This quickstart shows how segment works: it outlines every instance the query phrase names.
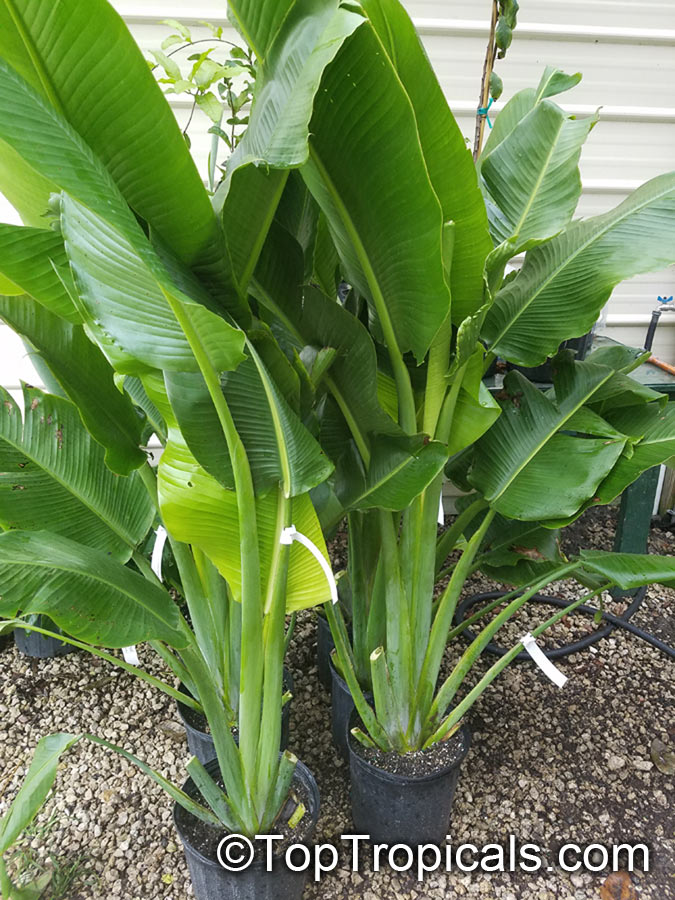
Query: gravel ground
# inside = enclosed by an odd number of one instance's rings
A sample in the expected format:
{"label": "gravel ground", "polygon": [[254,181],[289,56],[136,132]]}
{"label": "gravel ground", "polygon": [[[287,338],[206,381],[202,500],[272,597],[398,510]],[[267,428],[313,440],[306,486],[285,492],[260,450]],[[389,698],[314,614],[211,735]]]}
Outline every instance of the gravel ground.
{"label": "gravel ground", "polygon": [[[383,900],[482,896],[507,900],[578,900],[598,897],[607,873],[547,871],[561,843],[647,843],[651,852],[651,872],[631,876],[640,898],[662,900],[675,897],[675,843],[673,839],[674,776],[661,773],[649,759],[654,738],[675,745],[675,680],[671,661],[632,635],[615,632],[610,638],[557,665],[571,678],[561,692],[528,664],[513,664],[488,690],[469,716],[474,738],[457,791],[451,826],[452,843],[507,844],[509,836],[541,846],[545,860],[542,873],[432,874],[421,884],[412,875],[387,870],[351,873],[347,851],[338,869],[319,884],[309,883],[304,898]],[[130,900],[181,900],[193,895],[166,796],[130,764],[109,751],[82,742],[64,759],[56,791],[40,819],[57,821],[49,835],[32,840],[37,855],[85,856],[80,881],[64,895],[69,900],[97,900],[106,896]],[[0,656],[4,672],[0,700],[0,811],[14,796],[39,736],[55,731],[89,731],[125,746],[180,784],[188,752],[176,711],[168,698],[105,663],[81,654],[45,661],[28,661],[11,648]],[[296,687],[291,716],[291,746],[316,774],[323,802],[316,840],[333,843],[350,830],[347,771],[331,748],[329,697],[316,678],[314,617],[302,615],[288,657]],[[675,590],[652,588],[634,622],[674,644]],[[613,533],[612,511],[596,510],[569,531],[568,543],[607,548]],[[573,616],[553,639],[561,642],[588,629],[588,621]],[[673,553],[673,534],[654,530],[649,548],[655,553]],[[544,610],[536,608],[511,631],[514,638],[541,619]],[[141,662],[158,674],[161,670],[149,649],[141,648]],[[476,577],[470,590],[488,590],[495,587]],[[338,538],[335,556],[344,550]]]}

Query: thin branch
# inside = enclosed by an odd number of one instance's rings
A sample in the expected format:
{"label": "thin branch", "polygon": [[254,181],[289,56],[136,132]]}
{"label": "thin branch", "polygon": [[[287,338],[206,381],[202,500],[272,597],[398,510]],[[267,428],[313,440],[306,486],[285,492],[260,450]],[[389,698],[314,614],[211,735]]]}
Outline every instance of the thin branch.
{"label": "thin branch", "polygon": [[482,146],[487,113],[479,110],[487,111],[490,95],[490,81],[496,57],[497,49],[495,35],[498,16],[498,0],[493,0],[493,8],[489,39],[484,64],[478,110],[476,121],[474,148],[474,160],[478,159]]}

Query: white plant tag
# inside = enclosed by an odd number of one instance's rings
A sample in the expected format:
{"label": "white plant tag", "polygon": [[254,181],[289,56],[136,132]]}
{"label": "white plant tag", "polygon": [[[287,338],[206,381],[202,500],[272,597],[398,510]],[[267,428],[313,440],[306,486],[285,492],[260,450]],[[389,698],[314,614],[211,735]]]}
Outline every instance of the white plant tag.
{"label": "white plant tag", "polygon": [[332,603],[336,604],[338,600],[337,584],[333,573],[331,567],[317,546],[308,538],[297,530],[295,526],[291,525],[283,530],[280,536],[280,544],[289,545],[296,541],[300,543],[310,551],[321,567],[328,582],[329,586]]}
{"label": "white plant tag", "polygon": [[140,666],[140,661],[137,652],[136,645],[124,647],[123,646],[122,651],[125,662],[131,665],[138,667]]}
{"label": "white plant tag", "polygon": [[445,523],[445,515],[443,503],[443,498],[442,493],[439,499],[438,523],[442,527]]}
{"label": "white plant tag", "polygon": [[164,527],[160,525],[156,532],[156,539],[153,548],[151,559],[151,569],[160,581],[162,581],[162,556],[164,547],[168,536]]}
{"label": "white plant tag", "polygon": [[528,653],[535,663],[554,684],[560,688],[564,687],[568,679],[546,656],[537,643],[531,633],[527,633],[521,640],[524,649]]}
{"label": "white plant tag", "polygon": [[[162,557],[163,551],[167,538],[167,533],[163,526],[160,525],[157,530],[151,558],[151,569],[160,581],[162,581]],[[140,661],[137,652],[136,645],[126,647],[122,647],[122,651],[124,659],[129,665],[140,666]]]}

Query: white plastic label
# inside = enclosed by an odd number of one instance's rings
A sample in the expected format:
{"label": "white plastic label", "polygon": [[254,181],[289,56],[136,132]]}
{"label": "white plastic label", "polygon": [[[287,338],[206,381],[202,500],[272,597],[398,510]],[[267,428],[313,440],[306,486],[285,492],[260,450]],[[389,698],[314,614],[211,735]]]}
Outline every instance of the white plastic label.
{"label": "white plastic label", "polygon": [[438,524],[442,526],[445,524],[445,514],[444,510],[442,492],[439,501],[438,520]]}
{"label": "white plastic label", "polygon": [[528,653],[535,663],[554,684],[560,688],[564,687],[568,679],[546,656],[537,644],[535,639],[530,632],[520,639],[524,649]]}
{"label": "white plastic label", "polygon": [[337,585],[331,567],[317,546],[308,538],[297,530],[295,526],[291,525],[283,530],[280,536],[280,544],[289,545],[296,541],[300,543],[310,551],[321,567],[329,584],[330,593],[333,604],[338,603],[338,598]]}
{"label": "white plastic label", "polygon": [[168,536],[164,527],[160,525],[157,530],[151,558],[151,569],[160,581],[162,581],[162,560],[163,550]]}
{"label": "white plastic label", "polygon": [[131,645],[133,646],[123,647],[122,650],[123,656],[125,661],[129,664],[138,667],[140,666],[140,661],[137,652],[136,645]]}
{"label": "white plastic label", "polygon": [[[151,558],[151,568],[153,572],[161,582],[162,580],[162,557],[163,551],[167,538],[167,533],[163,526],[160,525],[157,530]],[[124,659],[129,665],[140,666],[140,661],[138,657],[136,645],[126,647],[122,647],[122,651]]]}

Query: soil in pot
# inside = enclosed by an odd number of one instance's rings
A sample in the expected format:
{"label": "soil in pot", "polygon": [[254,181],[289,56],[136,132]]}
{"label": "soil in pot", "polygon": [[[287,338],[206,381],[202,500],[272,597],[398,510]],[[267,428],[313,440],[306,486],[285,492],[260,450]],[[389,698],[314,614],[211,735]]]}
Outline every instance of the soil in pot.
{"label": "soil in pot", "polygon": [[[214,827],[200,821],[178,805],[174,805],[174,821],[184,847],[192,882],[194,894],[197,900],[301,900],[308,872],[294,872],[286,866],[284,858],[287,848],[295,843],[310,844],[313,840],[319,813],[319,795],[316,783],[311,773],[302,763],[298,762],[291,790],[295,802],[288,802],[273,829],[272,834],[283,836],[281,841],[274,841],[273,871],[268,872],[266,866],[267,842],[253,840],[252,862],[239,871],[229,871],[220,864],[217,855],[218,846],[227,833],[224,829]],[[294,829],[289,826],[288,821],[298,802],[304,803],[306,813]],[[236,842],[233,835],[233,859],[249,858],[249,848]],[[217,761],[213,760],[205,766],[208,772],[222,785]],[[192,779],[188,779],[183,788],[192,798],[201,799]],[[298,866],[303,860],[297,852],[292,861]]]}
{"label": "soil in pot", "polygon": [[[452,804],[462,762],[469,749],[471,736],[467,726],[462,726],[450,739],[435,745],[427,750],[401,755],[364,747],[350,733],[348,740],[350,763],[352,814],[356,833],[370,834],[371,841],[390,844],[403,843],[413,846],[424,843],[441,844],[449,833]],[[349,723],[350,728],[360,723],[354,712]]]}
{"label": "soil in pot", "polygon": [[[191,754],[196,757],[204,764],[214,759],[216,755],[213,740],[205,716],[186,705],[177,701],[178,711],[186,730],[188,746]],[[281,751],[287,748],[289,739],[291,697],[284,705],[282,711],[282,726],[280,746]],[[294,685],[290,671],[284,668],[283,690],[292,694]],[[178,688],[181,692],[189,694],[187,688],[181,683]],[[232,732],[236,734],[236,728]]]}
{"label": "soil in pot", "polygon": [[[332,682],[331,693],[331,726],[333,743],[337,752],[346,762],[349,758],[348,737],[348,728],[350,719],[355,709],[352,697],[346,682],[338,672],[331,657],[330,662],[330,669]],[[373,698],[371,692],[365,692],[366,701],[372,703]]]}
{"label": "soil in pot", "polygon": [[[55,638],[21,628],[16,628],[14,634],[14,640],[18,650],[24,655],[35,658],[53,658],[62,656],[73,652],[76,648],[69,644]],[[58,632],[58,627],[48,619],[40,617],[35,624],[48,630]]]}

